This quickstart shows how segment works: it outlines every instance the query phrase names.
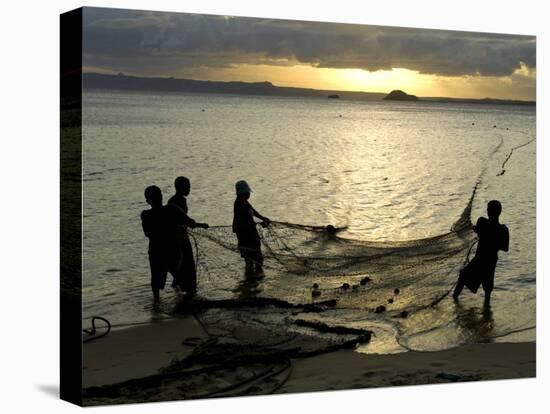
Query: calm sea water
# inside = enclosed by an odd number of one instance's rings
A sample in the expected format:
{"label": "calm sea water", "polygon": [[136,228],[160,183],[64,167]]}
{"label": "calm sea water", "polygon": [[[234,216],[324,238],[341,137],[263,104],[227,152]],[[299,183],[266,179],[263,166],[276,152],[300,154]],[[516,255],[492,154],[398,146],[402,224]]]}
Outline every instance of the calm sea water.
{"label": "calm sea water", "polygon": [[[373,241],[394,241],[424,238],[446,233],[465,208],[480,172],[487,167],[473,205],[472,220],[483,214],[488,200],[499,199],[503,205],[502,222],[508,225],[511,236],[510,252],[499,256],[492,312],[488,318],[481,309],[482,295],[465,294],[459,309],[449,300],[442,303],[438,312],[420,315],[415,323],[425,328],[407,342],[416,349],[439,349],[470,341],[526,341],[535,339],[535,204],[535,142],[515,151],[506,165],[505,175],[497,176],[510,150],[535,136],[535,107],[433,103],[359,102],[337,100],[106,91],[87,91],[84,95],[83,113],[84,155],[84,318],[101,314],[117,324],[145,321],[161,317],[152,309],[146,239],[141,229],[140,212],[147,208],[142,193],[147,185],[157,184],[167,199],[173,192],[173,179],[180,174],[191,178],[192,190],[188,200],[191,217],[215,225],[231,224],[235,181],[246,178],[253,190],[251,202],[258,211],[274,220],[305,224],[348,226],[342,237]],[[389,335],[379,335],[365,352],[398,352]],[[357,314],[338,314],[339,323],[357,324]],[[162,293],[165,300],[175,296],[170,287]],[[209,286],[203,282],[200,293],[207,297]]]}

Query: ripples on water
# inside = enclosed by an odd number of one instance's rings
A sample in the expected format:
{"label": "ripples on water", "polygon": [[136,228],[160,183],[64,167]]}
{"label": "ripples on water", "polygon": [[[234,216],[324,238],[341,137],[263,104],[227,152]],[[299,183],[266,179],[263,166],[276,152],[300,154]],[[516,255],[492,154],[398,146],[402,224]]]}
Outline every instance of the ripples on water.
{"label": "ripples on water", "polygon": [[[523,330],[535,325],[535,144],[515,151],[502,176],[496,177],[510,149],[535,135],[535,110],[531,107],[421,103],[368,102],[236,96],[165,94],[87,91],[83,107],[84,163],[84,316],[106,315],[116,324],[164,317],[152,309],[147,256],[147,241],[142,232],[139,215],[147,207],[143,199],[143,188],[156,183],[167,197],[173,192],[173,178],[184,174],[192,180],[192,192],[188,199],[191,217],[217,226],[231,223],[235,180],[246,178],[253,188],[252,203],[260,212],[275,220],[306,224],[347,226],[341,237],[374,241],[394,241],[420,239],[446,233],[464,210],[481,169],[487,167],[473,205],[472,219],[484,214],[487,201],[496,197],[504,204],[501,221],[509,226],[511,237],[510,252],[501,256],[496,274],[496,286],[492,313],[481,310],[482,297],[464,293],[459,307],[444,299],[436,309],[415,313],[400,327],[408,333],[401,343],[413,349],[443,349],[467,341],[534,340],[534,330]],[[378,326],[378,334],[364,352],[396,352],[404,349],[396,341],[395,323],[361,310],[354,309],[338,309],[317,316],[329,323]],[[199,273],[200,295],[207,297],[217,294],[235,295],[217,280],[202,280]],[[177,297],[168,287],[162,295],[166,307],[177,302]],[[241,273],[228,276],[236,285],[243,277]],[[503,144],[493,156],[491,152],[502,139]]]}

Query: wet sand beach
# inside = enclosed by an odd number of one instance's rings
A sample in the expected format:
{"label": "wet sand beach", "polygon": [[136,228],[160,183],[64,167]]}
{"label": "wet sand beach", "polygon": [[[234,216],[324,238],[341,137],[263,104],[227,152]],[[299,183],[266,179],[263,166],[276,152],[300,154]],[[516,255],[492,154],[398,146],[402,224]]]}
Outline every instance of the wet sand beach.
{"label": "wet sand beach", "polygon": [[[408,352],[391,355],[363,354],[354,351],[352,346],[324,347],[332,352],[310,351],[313,341],[319,346],[319,338],[293,337],[292,348],[281,346],[271,340],[271,346],[259,345],[262,339],[274,334],[249,327],[236,328],[230,335],[208,334],[194,316],[186,317],[114,331],[104,338],[84,344],[84,405],[113,404],[188,399],[352,389],[407,385],[521,378],[530,378],[536,375],[536,343],[491,343],[469,344],[438,352]],[[285,343],[282,333],[280,344]]]}
{"label": "wet sand beach", "polygon": [[[193,342],[197,342],[208,337],[193,317],[184,317],[184,318],[137,326],[112,332],[107,336],[84,344],[83,361],[83,388],[116,383],[136,378],[144,377],[156,373],[158,369],[169,364],[174,358],[181,359],[188,357],[194,348]],[[188,338],[193,338],[187,345],[183,343]]]}
{"label": "wet sand beach", "polygon": [[293,367],[293,372],[289,379],[279,392],[302,392],[409,385],[506,379],[531,378],[536,376],[536,343],[503,343],[469,344],[448,350],[433,352],[409,352],[392,355],[366,355],[348,351],[340,351],[295,361]]}

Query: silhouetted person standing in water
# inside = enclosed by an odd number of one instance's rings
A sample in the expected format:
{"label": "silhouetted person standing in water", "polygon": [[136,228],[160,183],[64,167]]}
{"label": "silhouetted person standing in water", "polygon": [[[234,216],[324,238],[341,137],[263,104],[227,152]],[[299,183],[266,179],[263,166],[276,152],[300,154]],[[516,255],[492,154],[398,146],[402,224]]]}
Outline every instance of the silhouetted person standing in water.
{"label": "silhouetted person standing in water", "polygon": [[144,233],[149,239],[149,246],[148,251],[151,274],[151,285],[155,302],[159,302],[159,291],[164,288],[168,271],[176,278],[180,266],[181,256],[177,238],[178,213],[175,207],[162,206],[162,194],[160,188],[154,185],[146,188],[144,193],[146,201],[152,208],[141,213],[142,226]]}
{"label": "silhouetted person standing in water", "polygon": [[257,212],[248,201],[250,197],[251,189],[246,181],[242,180],[235,183],[236,193],[236,199],[234,203],[234,214],[232,228],[237,237],[239,250],[241,255],[245,260],[246,267],[247,271],[252,270],[255,264],[255,271],[259,273],[263,268],[263,257],[261,249],[261,242],[254,219],[256,217],[262,220],[262,225],[267,226],[270,220]]}
{"label": "silhouetted person standing in water", "polygon": [[191,186],[188,178],[181,176],[176,178],[174,183],[176,194],[169,199],[168,204],[177,207],[180,213],[178,231],[178,239],[181,255],[181,262],[175,282],[179,285],[182,290],[185,290],[187,296],[191,297],[195,295],[197,287],[197,276],[194,256],[191,243],[188,235],[187,228],[209,228],[208,224],[204,223],[199,223],[188,216],[188,209],[186,197],[190,194]]}
{"label": "silhouetted person standing in water", "polygon": [[499,223],[499,218],[502,208],[501,204],[498,200],[493,200],[488,203],[487,210],[488,218],[480,217],[474,227],[474,231],[478,234],[479,240],[475,255],[471,262],[460,272],[459,278],[452,297],[456,300],[465,286],[469,288],[475,294],[481,284],[485,293],[485,305],[490,305],[490,298],[494,285],[494,275],[496,266],[498,259],[498,251],[501,250],[507,252],[509,248],[509,233],[508,228],[504,225]]}

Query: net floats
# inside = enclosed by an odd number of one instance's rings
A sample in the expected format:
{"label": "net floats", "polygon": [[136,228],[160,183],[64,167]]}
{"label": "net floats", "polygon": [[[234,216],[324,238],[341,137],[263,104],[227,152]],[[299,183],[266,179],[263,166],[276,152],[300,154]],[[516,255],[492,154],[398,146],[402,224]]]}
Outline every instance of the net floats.
{"label": "net floats", "polygon": [[367,276],[367,277],[362,278],[360,282],[360,285],[363,286],[370,282],[372,280],[371,278]]}
{"label": "net floats", "polygon": [[311,294],[313,298],[317,297],[321,295],[321,290],[320,292],[319,284],[318,283],[314,283],[312,287],[312,291]]}

